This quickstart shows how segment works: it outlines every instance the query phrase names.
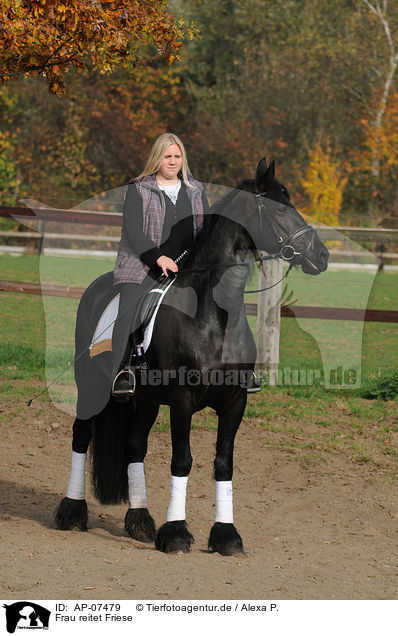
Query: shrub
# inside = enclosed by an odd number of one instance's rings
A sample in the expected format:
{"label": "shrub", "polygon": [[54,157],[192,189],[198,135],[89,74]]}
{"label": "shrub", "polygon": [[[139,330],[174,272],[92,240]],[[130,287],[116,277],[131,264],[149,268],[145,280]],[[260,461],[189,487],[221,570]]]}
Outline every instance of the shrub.
{"label": "shrub", "polygon": [[398,371],[394,371],[380,377],[369,379],[365,385],[361,392],[361,397],[368,399],[390,400],[398,398]]}

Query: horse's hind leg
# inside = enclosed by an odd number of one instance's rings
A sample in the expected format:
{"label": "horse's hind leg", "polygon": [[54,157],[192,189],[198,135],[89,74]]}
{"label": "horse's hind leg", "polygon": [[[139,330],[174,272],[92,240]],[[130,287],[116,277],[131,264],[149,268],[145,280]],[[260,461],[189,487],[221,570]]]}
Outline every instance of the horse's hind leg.
{"label": "horse's hind leg", "polygon": [[215,460],[214,465],[216,484],[216,495],[215,520],[209,536],[208,547],[214,552],[227,556],[244,552],[242,540],[233,523],[233,510],[232,487],[234,440],[242,418],[246,403],[246,392],[240,391],[236,393],[234,401],[226,405],[222,411],[218,411],[219,420]]}
{"label": "horse's hind leg", "polygon": [[91,439],[93,419],[81,420],[76,417],[73,427],[72,456],[72,463],[69,483],[66,497],[60,503],[55,519],[57,529],[62,530],[69,530],[73,526],[78,528],[83,531],[87,531],[87,504],[85,498],[85,469],[87,458],[87,450]]}
{"label": "horse's hind leg", "polygon": [[125,529],[132,538],[144,542],[154,542],[156,533],[154,520],[148,512],[144,466],[144,461],[147,451],[147,441],[150,430],[156,420],[160,405],[137,400],[136,411],[133,426],[128,442],[128,473],[129,507],[125,517]]}
{"label": "horse's hind leg", "polygon": [[191,402],[188,394],[180,395],[171,403],[170,418],[172,442],[172,454],[171,469],[172,475],[170,485],[170,499],[167,514],[167,522],[162,525],[157,532],[155,546],[159,550],[166,553],[179,552],[189,552],[191,544],[194,540],[192,534],[188,531],[185,519],[185,510],[186,492],[188,477],[192,464],[189,440],[192,412]]}

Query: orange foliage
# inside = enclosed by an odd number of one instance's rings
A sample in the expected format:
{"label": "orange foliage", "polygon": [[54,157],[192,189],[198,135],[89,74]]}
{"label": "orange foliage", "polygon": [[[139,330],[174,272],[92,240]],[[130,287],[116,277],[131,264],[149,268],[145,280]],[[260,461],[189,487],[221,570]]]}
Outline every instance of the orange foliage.
{"label": "orange foliage", "polygon": [[167,3],[163,0],[97,0],[2,0],[0,14],[0,78],[3,82],[22,75],[32,77],[39,76],[47,78],[50,91],[57,94],[65,92],[64,74],[72,65],[79,70],[94,69],[104,73],[110,72],[119,65],[123,65],[131,70],[137,62],[137,48],[139,43],[153,42],[160,53],[171,63],[176,56],[186,34],[192,38],[196,33],[195,26],[186,26],[181,18],[178,22],[167,13]]}
{"label": "orange foliage", "polygon": [[341,170],[340,163],[332,160],[332,153],[328,143],[324,149],[318,144],[310,153],[310,161],[306,171],[305,177],[300,180],[305,192],[309,198],[309,205],[303,211],[309,213],[317,220],[329,225],[338,225],[338,216],[341,208],[344,190],[347,182],[347,177],[341,174]]}
{"label": "orange foliage", "polygon": [[365,151],[362,155],[362,160],[368,167],[371,160],[375,160],[379,163],[382,170],[397,166],[398,164],[398,92],[395,91],[390,95],[380,127],[376,128],[374,119],[368,118],[362,118],[361,121],[364,132],[364,141]]}

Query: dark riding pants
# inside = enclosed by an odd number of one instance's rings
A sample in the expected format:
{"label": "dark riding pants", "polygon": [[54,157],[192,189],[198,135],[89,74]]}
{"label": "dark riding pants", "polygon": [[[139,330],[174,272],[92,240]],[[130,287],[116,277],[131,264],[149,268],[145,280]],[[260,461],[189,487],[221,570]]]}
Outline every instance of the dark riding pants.
{"label": "dark riding pants", "polygon": [[112,341],[113,361],[112,377],[115,377],[119,370],[127,361],[127,353],[126,351],[130,334],[134,333],[141,325],[138,307],[143,296],[154,286],[155,280],[149,275],[140,283],[124,283],[116,286],[115,288],[120,294],[119,307],[118,316],[113,329]]}

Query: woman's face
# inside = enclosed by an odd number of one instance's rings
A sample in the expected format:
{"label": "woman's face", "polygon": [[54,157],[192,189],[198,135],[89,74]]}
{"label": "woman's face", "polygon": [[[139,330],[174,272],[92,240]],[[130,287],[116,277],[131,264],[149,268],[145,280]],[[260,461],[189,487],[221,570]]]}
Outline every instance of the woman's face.
{"label": "woman's face", "polygon": [[158,175],[167,180],[175,180],[179,171],[180,171],[182,164],[182,154],[180,149],[177,144],[170,144],[167,149],[157,172]]}

